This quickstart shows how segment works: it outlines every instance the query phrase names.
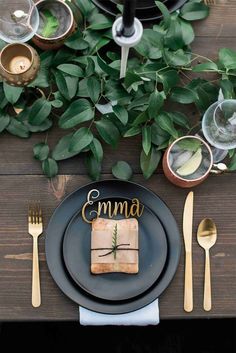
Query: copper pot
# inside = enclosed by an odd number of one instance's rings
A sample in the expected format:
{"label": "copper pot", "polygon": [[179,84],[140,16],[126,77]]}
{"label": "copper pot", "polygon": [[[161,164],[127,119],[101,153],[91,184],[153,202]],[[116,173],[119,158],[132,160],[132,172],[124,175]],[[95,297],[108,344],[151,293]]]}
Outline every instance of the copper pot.
{"label": "copper pot", "polygon": [[[60,11],[60,15],[63,16],[64,21],[62,33],[58,34],[56,32],[55,37],[51,37],[47,38],[38,33],[40,33],[40,24],[38,30],[32,39],[37,46],[43,50],[55,50],[63,46],[66,39],[75,31],[76,27],[76,23],[74,19],[73,13],[71,9],[65,2],[58,0],[41,0],[36,3],[39,12],[40,14],[40,10],[45,9],[52,10],[59,13]],[[62,28],[62,24],[60,24],[60,28]]]}
{"label": "copper pot", "polygon": [[13,43],[9,44],[3,48],[0,54],[0,74],[5,82],[12,86],[25,86],[31,82],[36,78],[40,65],[40,60],[38,55],[34,48],[24,43]]}
{"label": "copper pot", "polygon": [[[163,170],[165,175],[169,181],[177,186],[184,188],[191,188],[203,182],[208,176],[212,168],[213,164],[213,157],[212,152],[210,148],[206,142],[200,138],[196,136],[185,136],[180,138],[179,138],[172,143],[165,152],[162,160]],[[200,177],[193,179],[187,179],[176,174],[171,167],[170,162],[170,155],[171,151],[175,144],[182,140],[188,138],[192,138],[197,140],[201,142],[209,153],[209,166],[206,170],[204,174],[203,173]]]}

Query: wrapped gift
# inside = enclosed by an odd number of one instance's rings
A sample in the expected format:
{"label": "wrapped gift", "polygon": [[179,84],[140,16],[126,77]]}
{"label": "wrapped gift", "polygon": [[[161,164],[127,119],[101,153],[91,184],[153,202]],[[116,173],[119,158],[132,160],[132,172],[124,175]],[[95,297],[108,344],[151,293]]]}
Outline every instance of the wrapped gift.
{"label": "wrapped gift", "polygon": [[116,220],[97,218],[92,223],[91,252],[91,272],[95,274],[115,272],[134,273],[132,274],[138,273],[139,267],[138,260],[139,262],[138,247],[138,222],[135,218]]}

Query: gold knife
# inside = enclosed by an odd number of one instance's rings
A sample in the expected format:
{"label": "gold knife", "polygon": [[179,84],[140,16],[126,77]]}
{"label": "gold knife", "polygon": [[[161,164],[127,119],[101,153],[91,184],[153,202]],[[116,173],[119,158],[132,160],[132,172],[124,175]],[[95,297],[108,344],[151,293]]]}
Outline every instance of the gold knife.
{"label": "gold knife", "polygon": [[187,195],[185,203],[183,215],[183,233],[185,248],[185,272],[184,295],[184,310],[187,312],[191,312],[193,309],[193,290],[192,267],[192,238],[193,216],[193,205],[194,195],[192,191]]}

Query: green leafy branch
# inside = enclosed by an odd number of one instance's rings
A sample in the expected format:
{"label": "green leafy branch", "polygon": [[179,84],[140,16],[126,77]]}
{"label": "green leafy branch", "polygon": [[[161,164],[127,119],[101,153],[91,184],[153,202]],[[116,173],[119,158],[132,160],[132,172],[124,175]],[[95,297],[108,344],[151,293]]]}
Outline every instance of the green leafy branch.
{"label": "green leafy branch", "polygon": [[[113,19],[99,12],[91,1],[75,0],[71,5],[79,24],[77,30],[57,52],[47,51],[40,53],[41,65],[37,78],[26,88],[11,87],[5,83],[0,83],[0,132],[5,131],[22,138],[29,138],[32,133],[44,133],[51,135],[49,130],[58,126],[65,133],[54,146],[48,145],[47,138],[35,145],[33,149],[34,157],[41,162],[43,171],[49,177],[55,176],[58,172],[61,161],[83,154],[88,173],[93,180],[98,180],[100,176],[105,145],[110,145],[113,149],[118,148],[120,139],[140,137],[140,167],[145,178],[149,178],[155,171],[161,159],[163,152],[175,138],[190,133],[195,123],[181,111],[184,104],[194,104],[200,118],[202,114],[213,102],[217,101],[220,87],[224,98],[235,98],[236,78],[236,52],[230,49],[223,48],[219,50],[218,59],[214,61],[192,52],[190,46],[194,39],[194,32],[191,21],[203,19],[208,16],[209,9],[204,3],[197,1],[188,1],[179,12],[170,13],[162,2],[155,1],[163,15],[163,20],[144,31],[142,40],[134,49],[128,63],[127,75],[124,80],[119,80],[120,55],[110,42]],[[132,178],[132,168],[124,161],[118,161],[112,168],[113,175],[124,180]],[[233,150],[228,154],[231,159],[229,167],[232,170],[236,169],[236,156]],[[207,72],[213,75],[211,80],[191,76],[192,72],[201,74]],[[171,109],[171,101],[179,104],[179,108]],[[21,110],[20,114],[14,113],[13,107]],[[203,61],[195,65],[196,60]]]}
{"label": "green leafy branch", "polygon": [[117,227],[118,229],[117,222],[114,227],[112,241],[112,250],[114,257],[115,261],[116,260],[117,244],[117,240],[118,234]]}

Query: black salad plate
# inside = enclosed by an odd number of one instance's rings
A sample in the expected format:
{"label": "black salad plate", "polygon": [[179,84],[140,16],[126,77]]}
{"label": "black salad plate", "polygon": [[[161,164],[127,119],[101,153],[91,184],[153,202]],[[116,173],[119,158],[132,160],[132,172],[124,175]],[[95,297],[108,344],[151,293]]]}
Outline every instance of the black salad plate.
{"label": "black salad plate", "polygon": [[[162,14],[156,6],[157,5],[152,5],[153,1],[146,1],[146,4],[141,5],[141,1],[139,2],[137,6],[136,11],[136,16],[139,20],[144,22],[147,21],[151,21],[162,18]],[[105,0],[92,0],[95,5],[102,10],[107,13],[114,16],[117,16],[120,12],[117,7],[117,5],[115,1]],[[165,0],[161,2],[163,2],[170,12],[173,12],[177,10],[184,5],[184,3],[188,0]]]}
{"label": "black salad plate", "polygon": [[[165,232],[159,220],[145,205],[141,218],[138,218],[139,228],[139,271],[137,274],[115,273],[107,273],[95,275],[91,273],[90,269],[91,257],[91,224],[83,220],[81,211],[74,216],[67,227],[64,238],[63,247],[63,254],[66,267],[71,276],[78,285],[87,292],[95,297],[107,300],[126,300],[142,294],[153,285],[160,275],[165,265],[167,254],[167,242]],[[128,205],[131,205],[131,201],[126,199],[116,199],[110,198],[106,200],[103,199],[102,202],[110,201],[113,206],[117,202],[122,202],[126,201]],[[99,208],[96,201],[90,208],[93,210]],[[112,219],[122,219],[122,215],[118,215]],[[102,213],[100,217],[107,218],[106,214]]]}
{"label": "black salad plate", "polygon": [[[103,181],[91,183],[81,187],[70,194],[65,198],[55,210],[51,218],[46,231],[46,238],[45,247],[47,263],[51,274],[54,280],[62,291],[72,300],[78,304],[93,311],[110,314],[120,314],[129,312],[140,309],[153,301],[160,296],[169,285],[175,274],[179,261],[181,246],[179,231],[175,220],[171,212],[165,203],[154,193],[148,189],[135,183],[116,180],[105,180]],[[167,239],[168,251],[166,263],[160,276],[152,286],[142,294],[136,297],[127,300],[119,301],[110,301],[97,298],[89,294],[74,282],[66,268],[63,258],[62,250],[64,234],[70,221],[87,200],[87,196],[91,189],[99,190],[101,198],[125,198],[129,199],[138,198],[143,205],[151,210],[159,219],[165,231]]]}

